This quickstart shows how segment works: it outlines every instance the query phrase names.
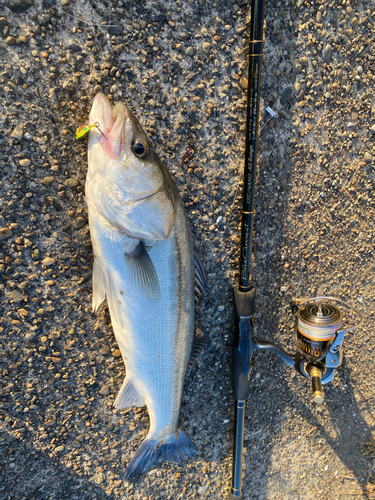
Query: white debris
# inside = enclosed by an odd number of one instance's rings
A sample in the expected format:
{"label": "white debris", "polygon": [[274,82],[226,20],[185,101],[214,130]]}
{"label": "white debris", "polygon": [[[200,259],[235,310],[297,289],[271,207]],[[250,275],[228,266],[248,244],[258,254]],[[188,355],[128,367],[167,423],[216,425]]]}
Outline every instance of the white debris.
{"label": "white debris", "polygon": [[267,112],[272,116],[270,117],[274,117],[276,114],[276,112],[271,109],[273,108],[267,107],[265,108]]}

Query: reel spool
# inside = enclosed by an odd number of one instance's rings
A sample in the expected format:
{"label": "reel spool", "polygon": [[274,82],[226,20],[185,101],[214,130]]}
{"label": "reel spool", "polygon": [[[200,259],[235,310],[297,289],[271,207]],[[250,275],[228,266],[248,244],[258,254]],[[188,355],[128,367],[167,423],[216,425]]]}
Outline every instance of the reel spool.
{"label": "reel spool", "polygon": [[327,302],[322,302],[318,303],[308,303],[298,309],[297,316],[296,329],[297,347],[300,353],[304,355],[309,361],[316,361],[324,355],[330,341],[335,339],[337,330],[341,329],[343,315],[339,308]]}

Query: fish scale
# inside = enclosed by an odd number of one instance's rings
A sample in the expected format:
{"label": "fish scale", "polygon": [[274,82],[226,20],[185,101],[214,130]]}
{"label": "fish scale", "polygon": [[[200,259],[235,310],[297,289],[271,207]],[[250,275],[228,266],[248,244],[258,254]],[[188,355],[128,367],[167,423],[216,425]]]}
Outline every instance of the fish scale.
{"label": "fish scale", "polygon": [[194,446],[186,435],[177,429],[184,380],[191,353],[195,330],[195,269],[193,245],[183,204],[176,187],[162,162],[151,148],[146,160],[137,158],[131,147],[135,140],[147,141],[142,128],[125,105],[115,107],[113,111],[105,95],[97,94],[90,115],[90,123],[97,122],[106,129],[106,136],[100,135],[95,127],[90,132],[88,159],[89,166],[86,184],[86,195],[94,257],[93,280],[93,310],[97,309],[102,301],[107,297],[114,333],[125,364],[126,377],[114,404],[119,408],[147,405],[150,421],[150,428],[147,436],[124,471],[126,478],[147,471],[158,461],[169,460],[175,461],[193,454]]}

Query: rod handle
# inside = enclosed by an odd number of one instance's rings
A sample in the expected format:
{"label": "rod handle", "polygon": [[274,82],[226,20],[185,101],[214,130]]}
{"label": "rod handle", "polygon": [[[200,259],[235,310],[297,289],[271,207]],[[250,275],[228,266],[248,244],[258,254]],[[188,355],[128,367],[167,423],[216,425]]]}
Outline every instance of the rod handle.
{"label": "rod handle", "polygon": [[241,292],[238,286],[234,286],[234,308],[236,328],[232,355],[232,386],[234,398],[238,401],[247,399],[249,391],[250,380],[250,376],[252,368],[251,358],[252,348],[252,316],[254,312],[255,304],[255,289],[253,288],[246,292]]}
{"label": "rod handle", "polygon": [[242,490],[242,469],[243,455],[244,433],[246,400],[241,400],[236,402],[235,411],[235,432],[234,436],[233,459],[233,472],[231,490],[230,489],[229,499],[243,499]]}

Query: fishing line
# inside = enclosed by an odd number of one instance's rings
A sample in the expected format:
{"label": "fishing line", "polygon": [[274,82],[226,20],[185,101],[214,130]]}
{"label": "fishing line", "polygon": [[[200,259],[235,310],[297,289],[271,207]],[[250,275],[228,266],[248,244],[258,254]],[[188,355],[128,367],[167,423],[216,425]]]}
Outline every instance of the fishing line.
{"label": "fishing line", "polygon": [[114,25],[107,24],[109,25],[95,24],[91,24],[65,11],[64,10],[60,11],[57,10],[57,6],[53,4],[50,0],[43,0],[43,2],[45,2],[51,5],[52,8],[57,11],[60,16],[63,12],[63,14],[80,22],[81,23],[85,24],[86,26],[93,27],[101,27],[99,28],[106,27],[110,27]]}
{"label": "fishing line", "polygon": [[[303,336],[315,341],[325,341],[334,339],[336,331],[341,328],[342,322],[342,312],[337,313],[336,309],[335,309],[329,305],[323,303],[319,303],[319,305],[313,304],[309,304],[306,306],[301,308],[297,317],[298,329]],[[316,324],[311,323],[311,317],[316,318]]]}

